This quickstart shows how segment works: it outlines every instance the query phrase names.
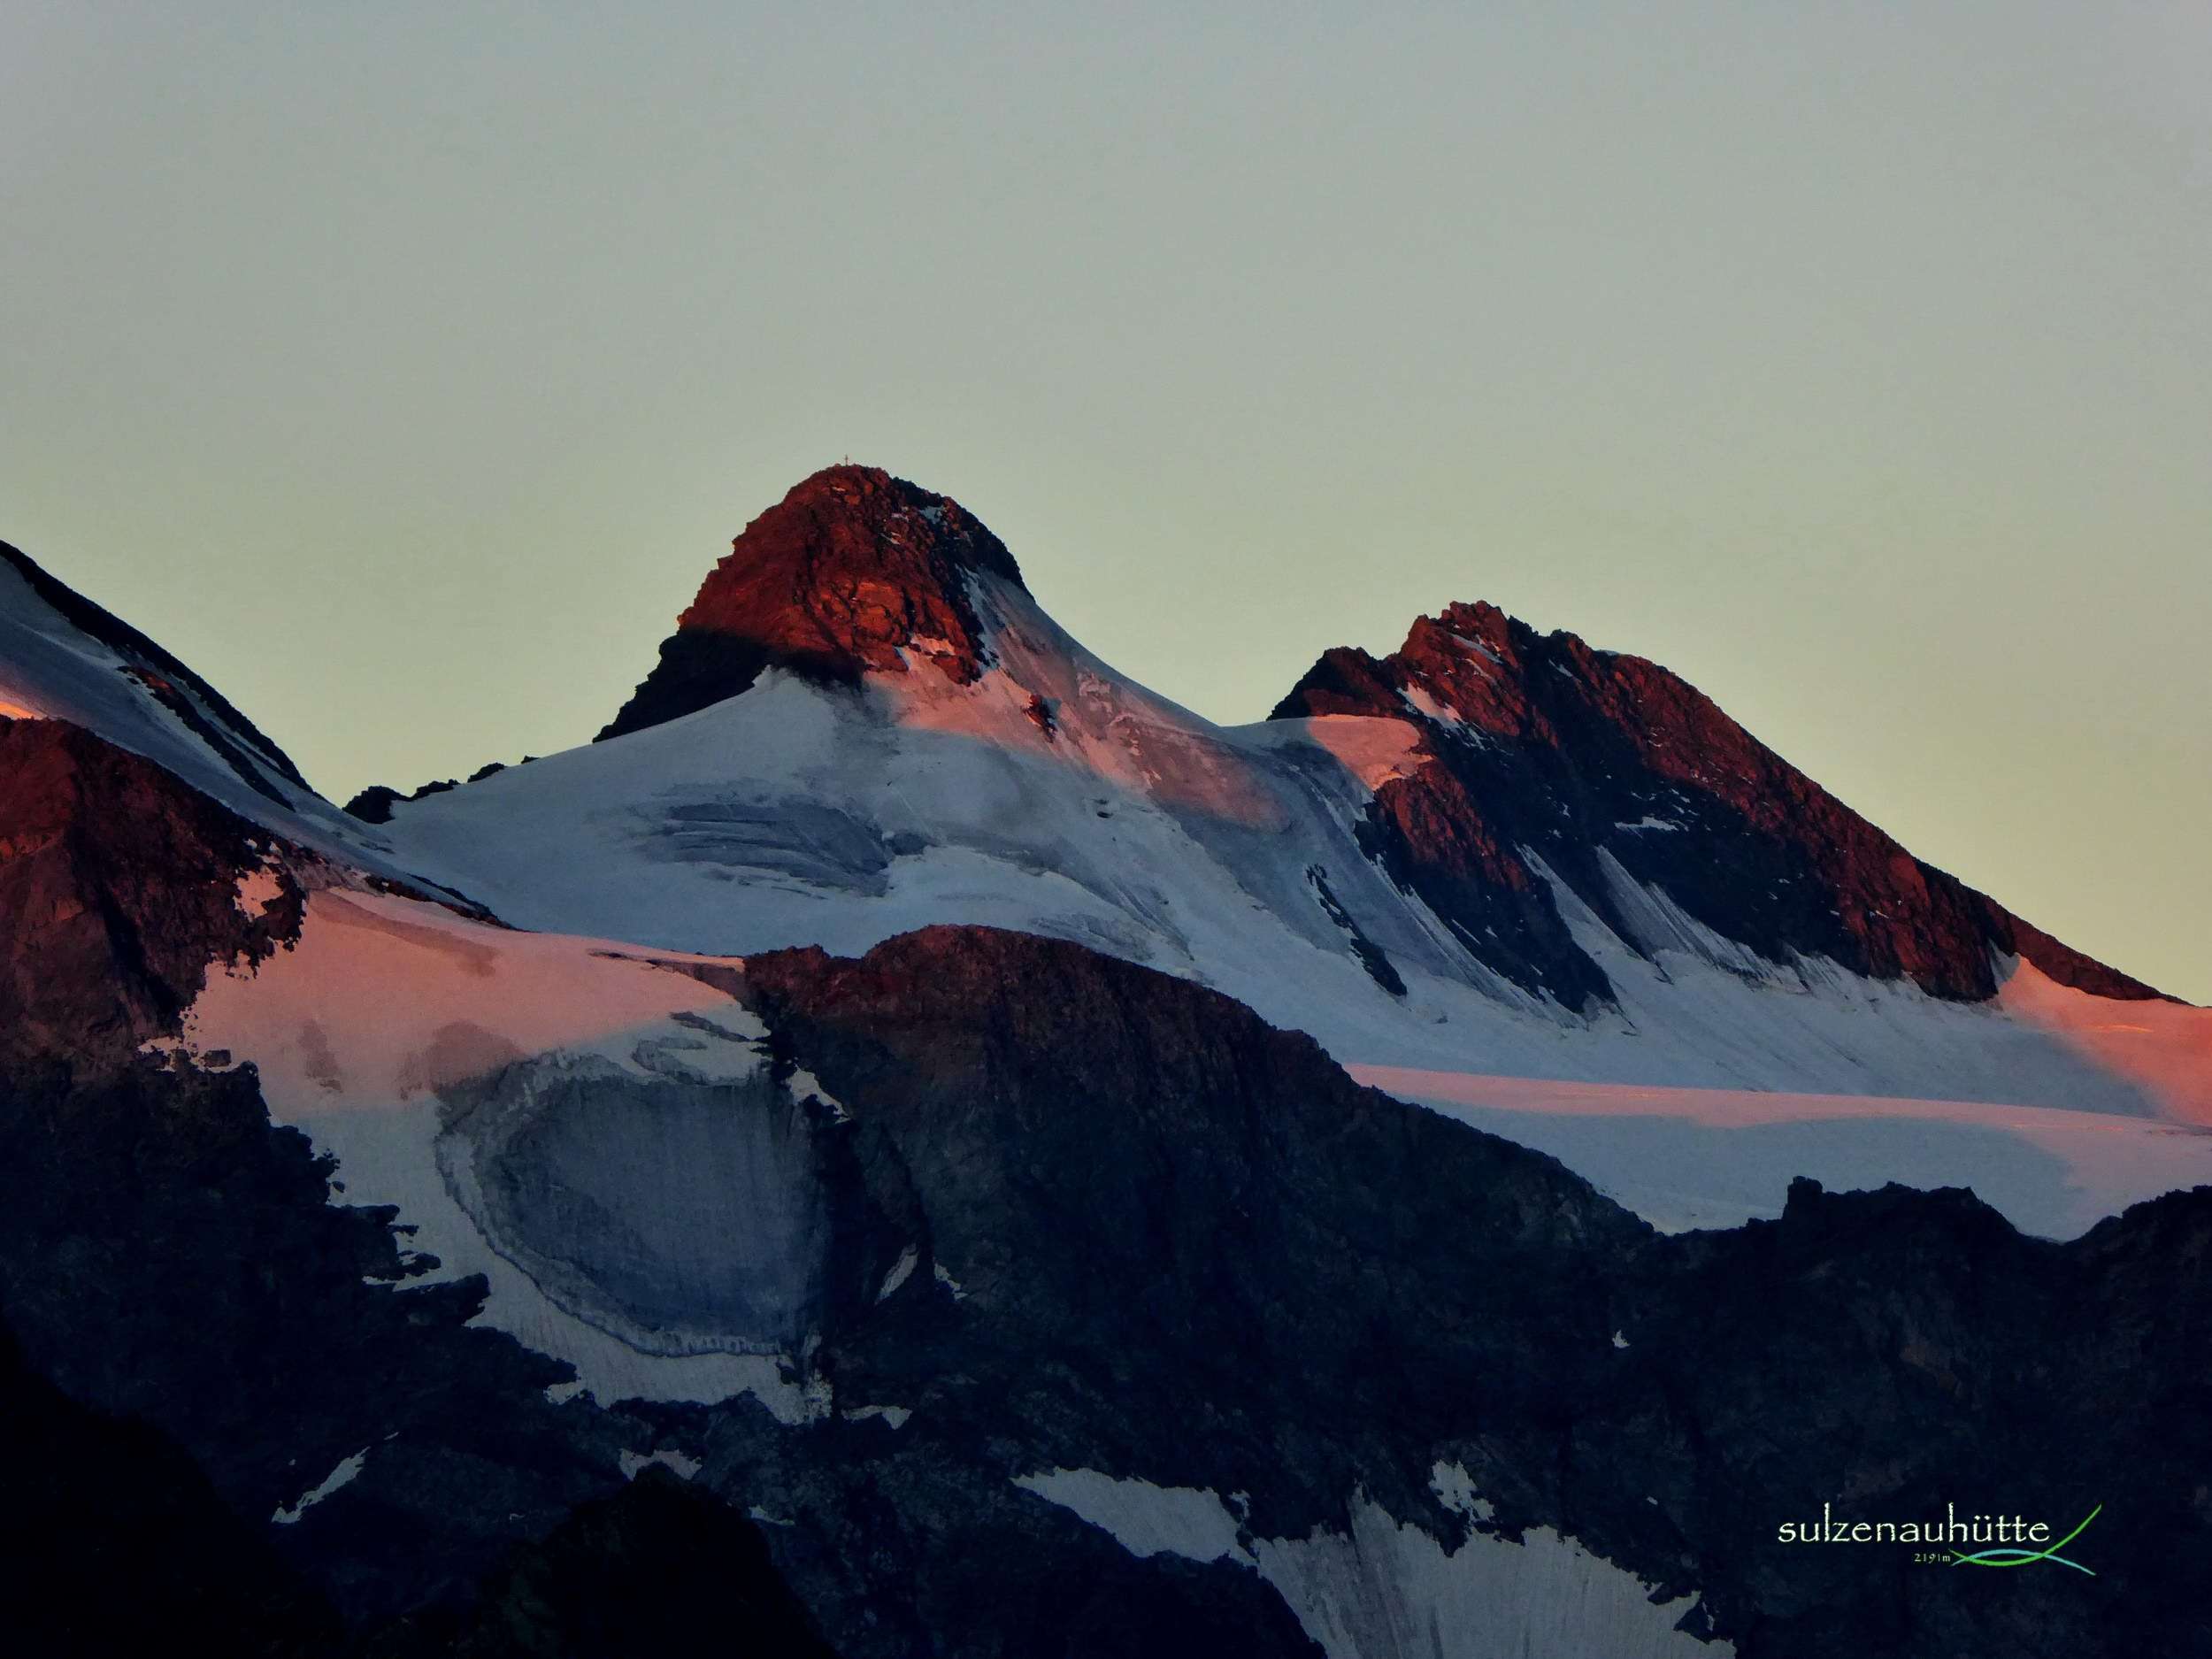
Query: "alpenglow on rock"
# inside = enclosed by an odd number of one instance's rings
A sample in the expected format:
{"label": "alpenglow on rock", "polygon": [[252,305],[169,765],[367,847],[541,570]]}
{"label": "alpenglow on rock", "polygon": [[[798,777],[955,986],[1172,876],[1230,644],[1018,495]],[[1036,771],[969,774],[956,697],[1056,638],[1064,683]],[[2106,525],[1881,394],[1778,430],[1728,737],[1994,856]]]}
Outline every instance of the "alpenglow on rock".
{"label": "alpenglow on rock", "polygon": [[[2212,1366],[2212,1025],[1912,857],[1665,670],[1463,604],[1418,620],[1400,652],[1327,651],[1264,723],[1223,728],[1118,675],[1045,613],[1008,550],[959,504],[865,467],[808,479],[741,535],[599,741],[338,811],[204,679],[16,554],[0,580],[0,1437],[26,1540],[5,1567],[11,1632],[37,1651],[430,1655],[1204,1655],[1549,1659],[2205,1651],[2202,1378]],[[1809,1515],[1920,1518],[1953,1504],[2074,1525],[2086,1567],[1963,1573],[1884,1548],[1792,1548],[1778,1530]]]}

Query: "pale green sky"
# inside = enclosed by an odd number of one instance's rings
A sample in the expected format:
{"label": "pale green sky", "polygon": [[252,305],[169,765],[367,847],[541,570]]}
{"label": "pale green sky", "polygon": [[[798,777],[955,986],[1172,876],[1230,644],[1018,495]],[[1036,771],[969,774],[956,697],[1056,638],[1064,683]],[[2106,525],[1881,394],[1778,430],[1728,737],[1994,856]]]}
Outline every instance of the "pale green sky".
{"label": "pale green sky", "polygon": [[1905,842],[2070,941],[2193,999],[2212,1002],[2212,876],[2200,852],[2212,794],[2212,17],[2199,2],[1380,7],[761,6],[391,4],[135,5],[12,0],[0,8],[0,534],[152,633],[223,687],[334,797],[582,741],[617,708],[727,537],[803,473],[849,453],[962,498],[1008,540],[1048,610],[1110,662],[1218,720],[1256,719],[1326,645],[1394,646],[1415,613],[1474,597],[1670,664]]}

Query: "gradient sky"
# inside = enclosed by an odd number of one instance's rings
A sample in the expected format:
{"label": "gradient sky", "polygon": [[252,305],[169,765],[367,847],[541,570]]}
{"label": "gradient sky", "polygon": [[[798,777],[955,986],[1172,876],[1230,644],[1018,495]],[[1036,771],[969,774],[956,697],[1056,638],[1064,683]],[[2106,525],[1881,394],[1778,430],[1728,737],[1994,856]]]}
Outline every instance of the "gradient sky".
{"label": "gradient sky", "polygon": [[849,454],[961,498],[1009,541],[1048,610],[1118,667],[1217,720],[1256,719],[1325,646],[1394,647],[1416,613],[1474,597],[1669,664],[1907,844],[2077,944],[2194,1000],[2211,1001],[2212,394],[2212,21],[2200,4],[1313,6],[641,5],[362,4],[167,6],[11,0],[0,11],[0,534],[211,676],[337,798],[582,741],[618,706],[728,536],[805,472]]}

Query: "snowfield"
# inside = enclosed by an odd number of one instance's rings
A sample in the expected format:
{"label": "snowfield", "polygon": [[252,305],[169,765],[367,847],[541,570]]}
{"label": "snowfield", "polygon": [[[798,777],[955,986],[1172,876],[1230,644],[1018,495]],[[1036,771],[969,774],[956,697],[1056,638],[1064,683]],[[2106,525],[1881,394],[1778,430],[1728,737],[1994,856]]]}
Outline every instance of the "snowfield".
{"label": "snowfield", "polygon": [[1355,1064],[1347,1069],[1360,1081],[1558,1158],[1617,1201],[1665,1231],[1729,1226],[1778,1216],[1790,1179],[1807,1175],[1832,1190],[1872,1189],[1893,1181],[1922,1187],[1968,1187],[2023,1231],[2054,1240],[2075,1237],[2132,1204],[2179,1187],[2212,1184],[2212,1130],[2148,1118],[1975,1102],[1573,1082]]}
{"label": "snowfield", "polygon": [[[1319,1530],[1300,1539],[1248,1538],[1236,1514],[1212,1491],[1163,1486],[1089,1470],[1055,1469],[1020,1478],[1014,1484],[1104,1530],[1134,1555],[1169,1554],[1203,1563],[1228,1560],[1253,1570],[1280,1593],[1306,1632],[1333,1659],[1580,1659],[1601,1654],[1610,1659],[1724,1659],[1735,1650],[1727,1641],[1708,1643],[1674,1628],[1688,1608],[1684,1601],[1655,1603],[1639,1579],[1548,1528],[1531,1528],[1521,1543],[1476,1531],[1450,1548],[1417,1526],[1402,1524],[1363,1495],[1353,1498],[1348,1531]],[[1466,1491],[1467,1509],[1480,1502]]]}

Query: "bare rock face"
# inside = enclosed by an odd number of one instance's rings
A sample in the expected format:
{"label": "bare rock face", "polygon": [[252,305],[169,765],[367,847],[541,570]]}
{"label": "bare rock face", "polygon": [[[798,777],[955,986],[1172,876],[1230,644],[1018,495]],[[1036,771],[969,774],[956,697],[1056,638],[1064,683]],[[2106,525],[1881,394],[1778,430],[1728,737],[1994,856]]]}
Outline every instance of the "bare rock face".
{"label": "bare rock face", "polygon": [[956,680],[971,681],[980,672],[988,649],[968,594],[969,578],[985,573],[1020,586],[1020,572],[1003,544],[956,503],[873,468],[844,464],[813,474],[746,527],[679,619],[678,632],[662,644],[660,663],[600,736],[603,740],[664,722],[741,692],[768,666],[782,666],[832,681],[851,682],[865,672],[904,672],[909,654],[929,659]]}
{"label": "bare rock face", "polygon": [[168,1030],[201,987],[211,960],[257,961],[297,934],[303,895],[270,837],[152,763],[59,721],[0,721],[0,1058],[35,1054],[98,1070],[123,1064],[138,1043]]}
{"label": "bare rock face", "polygon": [[[1965,1190],[1833,1193],[1798,1181],[1779,1219],[1673,1236],[1656,1234],[1547,1157],[1357,1087],[1312,1044],[1208,990],[1063,942],[950,926],[895,938],[852,961],[803,949],[749,958],[746,995],[783,1049],[850,1110],[854,1177],[881,1225],[913,1240],[918,1263],[890,1296],[826,1331],[820,1360],[840,1398],[910,1405],[913,1421],[802,1466],[781,1441],[722,1432],[708,1474],[795,1520],[779,1543],[801,1593],[839,1633],[881,1626],[847,1651],[892,1654],[890,1603],[982,1651],[1004,1651],[987,1609],[1010,1588],[987,1568],[1004,1499],[948,1471],[1086,1469],[1176,1492],[1240,1493],[1240,1537],[1284,1540],[1342,1533],[1353,1489],[1470,1557],[1547,1526],[1635,1574],[1699,1639],[1725,1639],[1740,1659],[1860,1654],[2199,1651],[2208,1634],[2190,1554],[2212,1531],[2200,1468],[2212,1448],[2201,1379],[2212,1351],[2212,1189],[2166,1195],[2064,1245],[2024,1237]],[[2101,1502],[2091,1580],[2056,1568],[2000,1577],[1910,1560],[1910,1550],[1785,1544],[1783,1523],[1943,1517],[1947,1502],[2076,1520]],[[1478,1519],[1450,1510],[1433,1476],[1453,1466],[1486,1498]],[[1520,1651],[1442,1624],[1436,1652]],[[900,1566],[864,1591],[851,1563],[873,1551]],[[1365,1592],[1385,1601],[1412,1593],[1374,1560]],[[1029,1571],[1045,1572],[1060,1546],[1039,1527]],[[1205,1591],[1222,1606],[1234,1571]]]}
{"label": "bare rock face", "polygon": [[1975,1001],[1995,993],[1994,953],[2022,955],[2059,982],[2108,997],[2152,998],[2157,992],[2025,924],[1988,897],[1922,861],[1755,738],[1680,676],[1640,657],[1595,650],[1569,633],[1546,634],[1479,603],[1417,619],[1400,650],[1379,659],[1353,648],[1326,652],[1273,711],[1275,718],[1330,714],[1383,715],[1417,721],[1435,764],[1382,786],[1369,818],[1370,845],[1402,884],[1424,896],[1486,962],[1525,986],[1546,988],[1572,1006],[1603,990],[1603,974],[1575,946],[1527,855],[1532,853],[1623,938],[1642,945],[1649,926],[1636,917],[1631,883],[1657,888],[1696,922],[1775,961],[1821,955],[1863,975],[1909,979],[1937,996]]}

